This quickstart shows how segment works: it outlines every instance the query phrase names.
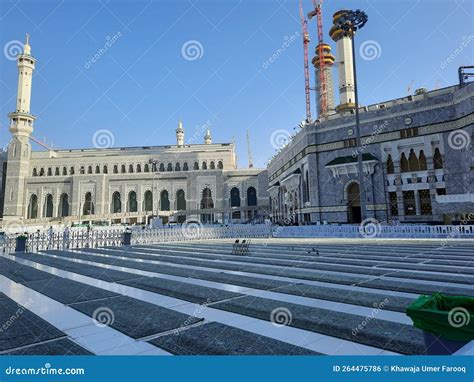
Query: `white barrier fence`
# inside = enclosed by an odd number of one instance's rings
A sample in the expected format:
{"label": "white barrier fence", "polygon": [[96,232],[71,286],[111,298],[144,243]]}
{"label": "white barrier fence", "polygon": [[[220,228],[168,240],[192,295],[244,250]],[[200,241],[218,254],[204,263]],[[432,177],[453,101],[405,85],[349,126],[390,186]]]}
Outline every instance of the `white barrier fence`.
{"label": "white barrier fence", "polygon": [[474,225],[460,225],[456,226],[440,225],[433,226],[423,225],[400,225],[392,226],[369,222],[368,224],[362,225],[340,225],[342,226],[330,225],[273,227],[272,237],[291,238],[398,238],[402,239],[409,238],[474,238]]}
{"label": "white barrier fence", "polygon": [[[209,226],[192,223],[179,226],[150,229],[134,228],[131,234],[131,245],[137,245],[183,241],[219,239],[282,238],[398,238],[402,239],[415,238],[434,238],[443,239],[470,238],[474,239],[474,225],[440,226],[405,225],[387,226],[371,223],[364,225],[343,225],[291,226],[249,225]],[[91,248],[107,246],[119,246],[124,244],[125,234],[125,228],[96,228],[92,230],[79,229],[50,232],[49,231],[27,234],[26,251],[34,251],[52,249],[58,249]],[[3,250],[10,252],[15,250],[17,235],[5,235],[0,245]]]}
{"label": "white barrier fence", "polygon": [[165,242],[185,241],[196,240],[246,238],[267,238],[271,236],[273,228],[269,225],[243,225],[221,226],[207,226],[191,223],[191,224],[167,228],[134,230],[132,234],[132,245],[139,244],[149,244]]}

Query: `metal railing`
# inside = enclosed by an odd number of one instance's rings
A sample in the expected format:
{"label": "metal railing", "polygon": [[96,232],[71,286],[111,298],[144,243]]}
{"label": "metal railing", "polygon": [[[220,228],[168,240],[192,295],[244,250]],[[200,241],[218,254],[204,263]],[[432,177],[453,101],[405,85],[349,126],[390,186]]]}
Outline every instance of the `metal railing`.
{"label": "metal railing", "polygon": [[[434,226],[412,225],[398,225],[394,226],[375,224],[371,223],[367,225],[344,225],[340,226],[332,225],[304,226],[272,226],[264,224],[248,225],[231,225],[227,226],[203,225],[195,223],[159,228],[144,228],[136,227],[132,230],[131,245],[151,244],[169,242],[201,240],[224,239],[277,238],[398,238],[402,239],[413,238],[434,238],[443,239],[470,238],[474,239],[474,225],[464,225],[450,226],[444,225]],[[51,231],[36,232],[27,234],[26,250],[32,252],[40,250],[57,249],[94,248],[108,246],[118,246],[123,245],[125,228],[117,228],[106,227],[90,229],[80,228]],[[3,251],[11,252],[15,250],[17,234],[6,234],[0,243],[0,247]]]}

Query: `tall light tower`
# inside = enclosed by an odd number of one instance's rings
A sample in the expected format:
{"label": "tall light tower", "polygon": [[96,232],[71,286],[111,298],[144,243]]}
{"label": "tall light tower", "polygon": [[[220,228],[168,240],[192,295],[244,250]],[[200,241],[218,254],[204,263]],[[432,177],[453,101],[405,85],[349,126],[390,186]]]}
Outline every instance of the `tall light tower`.
{"label": "tall light tower", "polygon": [[342,37],[351,37],[353,77],[354,106],[355,110],[356,128],[356,142],[358,150],[357,160],[358,164],[358,174],[361,210],[361,219],[363,220],[367,218],[367,213],[365,185],[364,179],[361,140],[359,109],[357,85],[356,66],[355,41],[355,35],[358,29],[362,28],[366,24],[368,17],[365,12],[358,10],[353,11],[349,10],[345,10],[336,13],[334,16],[334,27],[342,32]]}

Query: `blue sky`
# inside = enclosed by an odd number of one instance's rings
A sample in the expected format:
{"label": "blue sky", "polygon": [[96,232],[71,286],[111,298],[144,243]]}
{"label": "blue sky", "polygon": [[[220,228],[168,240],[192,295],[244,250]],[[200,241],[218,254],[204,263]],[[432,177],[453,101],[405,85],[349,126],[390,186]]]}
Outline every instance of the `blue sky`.
{"label": "blue sky", "polygon": [[[4,50],[0,58],[0,144],[7,145],[9,138],[7,113],[15,109],[17,70],[8,50],[14,51],[15,40],[23,40],[26,32],[31,34],[32,53],[38,61],[33,86],[32,113],[38,116],[33,136],[59,148],[93,147],[93,134],[101,129],[111,130],[115,146],[174,145],[177,121],[182,118],[188,139],[209,122],[215,143],[236,141],[240,167],[247,165],[246,128],[250,130],[254,160],[256,166],[263,166],[275,150],[270,143],[271,132],[281,129],[292,131],[305,116],[303,53],[297,2],[276,0],[217,1],[79,0],[0,1],[0,43]],[[370,18],[366,27],[358,34],[358,70],[360,103],[369,104],[407,95],[407,89],[444,87],[457,83],[457,66],[474,64],[474,0],[326,0],[323,5],[325,40],[335,47],[327,35],[334,11],[343,8],[364,9]],[[312,56],[317,39],[315,20],[309,22]],[[369,51],[362,58],[359,47],[362,43],[376,50]],[[311,10],[311,0],[303,0],[305,12]],[[280,49],[280,53],[271,64],[267,60]],[[200,136],[194,143],[201,143],[204,137]],[[110,46],[100,53],[108,41]],[[315,104],[313,96],[312,107],[314,116]]]}

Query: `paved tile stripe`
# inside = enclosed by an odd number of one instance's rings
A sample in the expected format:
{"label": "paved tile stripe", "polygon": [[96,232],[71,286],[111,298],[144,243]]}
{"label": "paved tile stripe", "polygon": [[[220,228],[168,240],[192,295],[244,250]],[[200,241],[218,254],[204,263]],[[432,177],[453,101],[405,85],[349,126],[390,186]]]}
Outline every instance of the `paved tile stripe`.
{"label": "paved tile stripe", "polygon": [[259,355],[263,354],[272,355],[316,355],[321,354],[307,349],[289,344],[233,327],[215,322],[211,322],[185,330],[178,334],[171,334],[154,339],[149,342],[175,355]]}

